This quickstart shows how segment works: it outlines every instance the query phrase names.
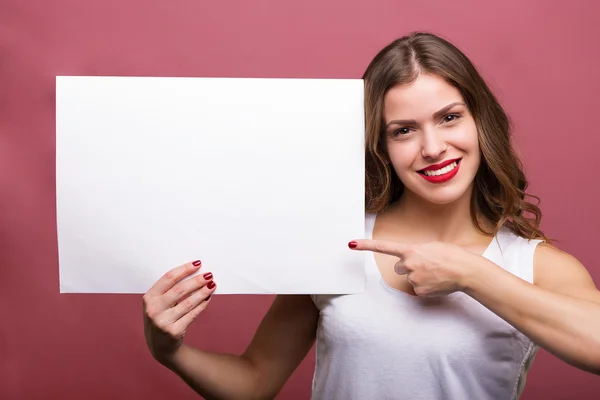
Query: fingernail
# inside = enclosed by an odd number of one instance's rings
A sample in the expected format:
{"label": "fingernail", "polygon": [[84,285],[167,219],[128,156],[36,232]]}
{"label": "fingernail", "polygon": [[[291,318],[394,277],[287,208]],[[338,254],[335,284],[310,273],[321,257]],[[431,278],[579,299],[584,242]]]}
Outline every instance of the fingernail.
{"label": "fingernail", "polygon": [[211,274],[210,272],[205,274],[204,273],[203,278],[206,280],[211,280],[213,277],[212,272]]}
{"label": "fingernail", "polygon": [[211,295],[210,295],[204,300],[207,301],[211,299]]}
{"label": "fingernail", "polygon": [[348,243],[349,248],[353,249],[357,247],[357,242],[353,241],[352,241]]}
{"label": "fingernail", "polygon": [[192,265],[197,267],[201,265],[201,261],[199,260],[197,260],[192,263]]}
{"label": "fingernail", "polygon": [[212,282],[209,282],[207,286],[210,289],[212,289],[217,285],[213,282],[215,281],[210,281]]}

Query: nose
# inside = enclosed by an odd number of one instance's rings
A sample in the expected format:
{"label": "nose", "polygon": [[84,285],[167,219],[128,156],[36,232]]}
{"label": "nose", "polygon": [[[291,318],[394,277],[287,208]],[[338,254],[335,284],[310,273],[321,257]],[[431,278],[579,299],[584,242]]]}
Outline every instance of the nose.
{"label": "nose", "polygon": [[423,138],[422,149],[422,157],[428,159],[438,159],[446,152],[447,148],[447,144],[443,139],[442,135],[434,130],[429,130],[431,131],[424,132]]}

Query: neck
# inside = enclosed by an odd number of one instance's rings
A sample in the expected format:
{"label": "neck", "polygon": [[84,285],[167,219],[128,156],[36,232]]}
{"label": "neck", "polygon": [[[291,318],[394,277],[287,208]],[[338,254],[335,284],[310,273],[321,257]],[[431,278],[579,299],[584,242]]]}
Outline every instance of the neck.
{"label": "neck", "polygon": [[477,229],[472,219],[471,212],[471,194],[472,190],[468,190],[463,196],[452,203],[441,205],[428,202],[411,192],[406,191],[398,202],[390,208],[390,212],[395,214],[396,220],[401,221],[404,226],[410,226],[414,236],[429,241],[441,241],[458,244],[472,241],[474,237],[483,235]]}

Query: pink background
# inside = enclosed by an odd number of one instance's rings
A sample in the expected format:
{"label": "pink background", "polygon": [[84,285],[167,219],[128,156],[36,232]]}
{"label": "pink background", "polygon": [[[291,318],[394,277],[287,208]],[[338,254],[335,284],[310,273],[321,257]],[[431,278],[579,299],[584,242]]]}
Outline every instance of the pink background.
{"label": "pink background", "polygon": [[[153,361],[145,346],[142,329],[141,295],[59,295],[55,216],[55,149],[54,84],[56,75],[118,75],[173,76],[358,78],[376,52],[393,39],[414,30],[428,30],[446,36],[460,46],[480,68],[514,120],[516,140],[525,162],[534,193],[541,195],[545,229],[589,268],[596,282],[600,282],[600,266],[596,257],[600,225],[596,170],[600,140],[598,133],[600,37],[600,6],[594,0],[569,2],[507,0],[492,3],[472,0],[436,1],[395,1],[306,0],[297,2],[270,0],[241,1],[43,0],[3,0],[0,4],[0,314],[0,399],[196,398],[181,380]],[[272,297],[219,296],[188,333],[189,342],[216,351],[240,352],[245,348]],[[533,367],[524,399],[598,399],[600,377],[578,371],[542,351]],[[308,399],[314,357],[312,352],[286,385],[279,399]]]}

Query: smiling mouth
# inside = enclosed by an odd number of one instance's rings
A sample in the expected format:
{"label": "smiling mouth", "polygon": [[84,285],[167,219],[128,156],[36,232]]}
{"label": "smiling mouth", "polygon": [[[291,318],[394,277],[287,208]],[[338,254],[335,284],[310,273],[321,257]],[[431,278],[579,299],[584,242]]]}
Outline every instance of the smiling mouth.
{"label": "smiling mouth", "polygon": [[457,159],[452,161],[441,164],[439,167],[434,166],[430,167],[417,171],[419,173],[426,176],[438,176],[446,174],[452,171],[457,168],[461,160],[462,159]]}

